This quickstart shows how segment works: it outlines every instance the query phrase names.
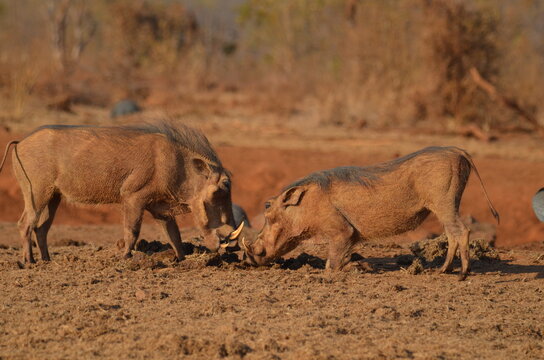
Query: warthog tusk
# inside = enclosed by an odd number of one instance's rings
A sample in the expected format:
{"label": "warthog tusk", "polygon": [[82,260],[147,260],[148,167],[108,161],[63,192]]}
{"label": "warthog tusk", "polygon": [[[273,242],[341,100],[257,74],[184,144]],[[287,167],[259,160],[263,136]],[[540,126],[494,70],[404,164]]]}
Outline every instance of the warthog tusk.
{"label": "warthog tusk", "polygon": [[229,243],[227,242],[223,243],[221,243],[220,246],[222,248],[227,248],[229,245]]}
{"label": "warthog tusk", "polygon": [[229,235],[229,239],[233,240],[237,239],[241,232],[244,226],[244,222],[241,222],[241,223],[238,228]]}

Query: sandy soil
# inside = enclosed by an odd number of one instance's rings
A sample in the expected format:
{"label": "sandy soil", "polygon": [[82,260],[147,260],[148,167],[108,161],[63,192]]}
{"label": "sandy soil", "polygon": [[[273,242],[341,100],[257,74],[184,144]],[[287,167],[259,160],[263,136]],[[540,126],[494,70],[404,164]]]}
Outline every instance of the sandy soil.
{"label": "sandy soil", "polygon": [[[458,282],[455,275],[436,275],[429,268],[419,275],[412,275],[399,262],[399,255],[410,253],[407,248],[393,243],[368,243],[358,249],[357,266],[346,272],[328,273],[323,270],[325,244],[304,244],[282,265],[277,264],[270,268],[247,268],[237,261],[237,254],[224,254],[222,260],[209,254],[190,255],[181,263],[172,263],[173,251],[138,253],[130,260],[121,260],[109,226],[68,227],[60,225],[51,248],[54,261],[22,267],[16,261],[20,250],[5,246],[0,251],[0,359],[45,358],[89,358],[306,359],[541,359],[544,353],[544,244],[533,244],[530,249],[502,250],[498,261],[474,261],[474,274],[463,282]],[[0,232],[14,230],[5,225]],[[95,242],[83,243],[85,236]],[[148,227],[143,237],[152,233]],[[185,231],[186,240],[192,236]]]}
{"label": "sandy soil", "polygon": [[[308,242],[288,255],[283,263],[263,268],[248,268],[239,262],[241,254],[193,254],[180,263],[172,263],[172,250],[137,252],[133,259],[122,260],[114,243],[122,236],[117,206],[75,208],[71,206],[62,207],[50,234],[52,262],[22,265],[16,225],[23,204],[9,165],[0,175],[0,351],[0,359],[53,358],[116,358],[347,359],[522,359],[543,359],[544,351],[544,227],[531,212],[530,199],[544,180],[544,152],[538,138],[505,138],[489,145],[465,138],[401,132],[382,134],[371,131],[308,130],[276,120],[214,118],[197,124],[209,135],[225,165],[234,173],[234,201],[244,206],[257,225],[264,201],[289,182],[314,170],[343,165],[364,165],[390,159],[428,145],[458,145],[471,151],[492,199],[501,214],[501,224],[495,229],[480,186],[472,178],[463,198],[462,213],[472,215],[484,224],[488,236],[495,234],[500,260],[474,260],[472,276],[460,283],[454,275],[437,275],[428,267],[420,275],[412,275],[400,256],[410,254],[409,243],[442,230],[432,218],[420,230],[395,238],[360,245],[349,272],[328,273],[323,270],[326,244],[318,241]],[[180,218],[184,241],[198,245],[190,219]],[[163,241],[156,228],[147,220],[141,239]],[[19,135],[4,131],[0,133],[0,146]]]}

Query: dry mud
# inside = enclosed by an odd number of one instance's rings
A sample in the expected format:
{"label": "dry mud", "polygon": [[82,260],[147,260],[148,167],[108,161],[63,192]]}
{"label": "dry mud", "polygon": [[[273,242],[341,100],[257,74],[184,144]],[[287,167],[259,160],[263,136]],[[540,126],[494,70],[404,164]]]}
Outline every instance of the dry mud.
{"label": "dry mud", "polygon": [[[512,250],[496,250],[498,259],[473,260],[473,273],[465,282],[458,282],[455,274],[437,275],[428,263],[419,275],[409,274],[407,259],[414,256],[408,244],[368,243],[357,249],[348,271],[332,273],[323,270],[327,244],[318,242],[307,243],[271,267],[257,268],[247,267],[239,261],[240,253],[205,254],[186,231],[186,250],[191,253],[183,262],[173,263],[173,251],[152,239],[140,244],[132,259],[122,259],[113,239],[93,241],[93,234],[108,233],[109,228],[59,226],[51,245],[52,262],[27,265],[19,264],[20,250],[12,243],[0,246],[0,359],[45,358],[226,359],[538,359],[544,356],[544,242]],[[80,236],[75,240],[69,237],[76,232]],[[421,242],[420,248],[431,246]],[[8,226],[3,231],[15,230]]]}

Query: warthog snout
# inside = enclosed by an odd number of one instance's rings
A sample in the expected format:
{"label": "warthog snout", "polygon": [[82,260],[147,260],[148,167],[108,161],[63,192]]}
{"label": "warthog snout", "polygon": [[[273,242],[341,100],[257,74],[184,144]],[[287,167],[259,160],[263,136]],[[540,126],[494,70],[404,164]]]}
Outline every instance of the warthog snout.
{"label": "warthog snout", "polygon": [[219,242],[221,248],[233,247],[237,245],[238,243],[238,239],[244,227],[244,222],[240,223],[240,224],[237,229],[231,231],[225,236],[223,236],[219,234],[220,238]]}
{"label": "warthog snout", "polygon": [[241,247],[244,252],[245,256],[245,262],[250,265],[255,266],[259,266],[267,264],[269,261],[266,257],[266,250],[262,244],[263,244],[262,238],[258,237],[252,244],[248,244],[245,240],[245,238],[241,238]]}
{"label": "warthog snout", "polygon": [[222,248],[233,247],[237,245],[239,236],[245,224],[241,223],[236,230],[231,226],[227,224],[221,226],[215,229],[210,229],[204,232],[203,243],[210,251],[215,252]]}

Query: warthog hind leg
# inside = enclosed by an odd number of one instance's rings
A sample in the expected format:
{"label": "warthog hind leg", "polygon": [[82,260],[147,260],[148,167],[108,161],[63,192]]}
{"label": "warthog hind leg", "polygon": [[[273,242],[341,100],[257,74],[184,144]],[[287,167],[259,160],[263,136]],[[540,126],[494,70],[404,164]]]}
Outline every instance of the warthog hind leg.
{"label": "warthog hind leg", "polygon": [[[22,240],[23,254],[23,261],[31,263],[35,262],[32,250],[32,233],[36,230],[41,214],[50,201],[53,195],[50,193],[41,193],[40,196],[33,196],[31,192],[23,192],[25,203],[25,209],[18,222],[18,226]],[[43,250],[40,246],[40,252]],[[45,250],[47,250],[45,244]]]}
{"label": "warthog hind leg", "polygon": [[445,230],[448,241],[448,246],[446,258],[444,264],[440,267],[439,272],[440,273],[446,273],[450,271],[451,271],[453,261],[459,244],[458,243],[455,236],[445,227]]}
{"label": "warthog hind leg", "polygon": [[459,244],[459,248],[462,266],[461,267],[461,272],[459,276],[459,280],[464,280],[470,272],[470,266],[469,243],[469,234],[470,232],[464,224],[459,220],[461,228],[461,232],[458,239]]}
{"label": "warthog hind leg", "polygon": [[40,220],[37,227],[34,230],[36,237],[38,246],[42,260],[46,261],[50,261],[50,256],[48,250],[47,239],[47,235],[50,228],[52,224],[57,210],[61,200],[60,194],[54,194],[48,204],[46,209],[42,213]]}
{"label": "warthog hind leg", "polygon": [[450,271],[453,260],[458,248],[460,249],[461,265],[461,272],[459,276],[459,280],[464,280],[468,274],[470,270],[469,245],[469,229],[463,224],[458,215],[455,215],[453,220],[443,222],[446,235],[448,239],[448,248],[445,262],[439,270],[440,273],[444,273]]}

